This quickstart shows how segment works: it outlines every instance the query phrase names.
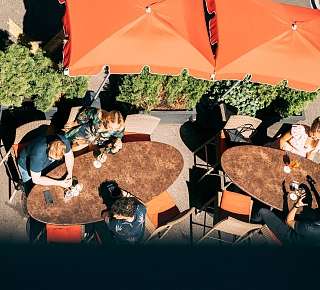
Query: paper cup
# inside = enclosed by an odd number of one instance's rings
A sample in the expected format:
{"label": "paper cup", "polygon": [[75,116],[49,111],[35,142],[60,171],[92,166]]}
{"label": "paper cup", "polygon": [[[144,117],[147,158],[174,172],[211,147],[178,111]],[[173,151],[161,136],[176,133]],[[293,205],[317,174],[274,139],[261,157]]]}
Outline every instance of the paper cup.
{"label": "paper cup", "polygon": [[298,198],[297,195],[295,193],[291,193],[289,196],[292,201],[298,200],[296,199]]}
{"label": "paper cup", "polygon": [[283,169],[285,173],[289,174],[291,171],[290,167],[288,166],[284,166],[284,168]]}
{"label": "paper cup", "polygon": [[101,168],[102,164],[99,160],[95,160],[93,163],[94,167],[97,168]]}

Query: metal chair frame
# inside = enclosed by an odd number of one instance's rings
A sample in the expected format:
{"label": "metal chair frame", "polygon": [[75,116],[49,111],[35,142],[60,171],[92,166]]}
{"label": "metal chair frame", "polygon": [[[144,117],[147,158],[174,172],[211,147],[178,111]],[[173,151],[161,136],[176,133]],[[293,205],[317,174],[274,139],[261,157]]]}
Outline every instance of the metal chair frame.
{"label": "metal chair frame", "polygon": [[[145,242],[149,242],[150,241],[156,237],[160,240],[164,238],[173,227],[189,218],[190,226],[190,243],[192,244],[193,240],[192,235],[192,216],[195,212],[195,208],[193,207],[191,208],[186,210],[182,212],[175,217],[174,216],[173,220],[164,225],[154,229],[154,227],[146,225],[147,229],[151,232],[150,236],[145,240]],[[152,223],[146,219],[146,224]]]}
{"label": "metal chair frame", "polygon": [[[20,172],[18,168],[17,159],[18,157],[14,149],[14,145],[18,145],[26,135],[30,132],[39,128],[40,127],[45,125],[49,127],[51,120],[39,120],[37,121],[33,121],[25,124],[21,126],[16,129],[16,136],[12,146],[10,148],[2,158],[0,162],[0,167],[3,163],[8,173],[9,177],[9,203],[13,203],[12,202],[16,194],[20,190],[24,191],[22,184],[22,180]],[[18,181],[14,180],[10,167],[8,163],[9,158],[11,158],[15,167],[18,177]],[[14,192],[11,194],[11,182],[14,187]]]}
{"label": "metal chair frame", "polygon": [[[249,138],[253,136],[261,122],[259,119],[248,116],[235,115],[231,115],[222,130],[199,147],[193,152],[194,158],[194,167],[206,168],[206,173],[203,174],[198,181],[199,182],[203,180],[207,175],[211,175],[213,171],[217,169],[220,164],[220,160],[219,160],[221,156],[217,156],[217,161],[214,165],[209,164],[208,155],[208,147],[209,145],[217,147],[219,138],[226,137],[225,135],[228,134],[228,131],[235,130],[238,137],[242,137],[246,138],[247,143],[251,143]],[[204,149],[205,154],[205,158],[204,163],[198,163],[197,160],[198,157],[197,154]],[[227,117],[226,109],[223,103],[220,106],[223,118],[224,121]],[[240,118],[243,122],[236,127],[235,126]]]}
{"label": "metal chair frame", "polygon": [[[261,229],[262,225],[260,224],[252,224],[245,222],[241,221],[231,217],[227,217],[227,218],[221,221],[214,225],[214,227],[205,234],[197,243],[197,244],[201,243],[205,240],[208,239],[212,239],[231,244],[236,244],[240,241],[243,240],[243,237],[254,231],[258,229]],[[233,241],[231,242],[222,239],[221,236],[221,232],[222,232],[233,235]],[[213,233],[217,231],[219,235],[219,238],[209,236]],[[238,228],[235,227],[238,226]]]}

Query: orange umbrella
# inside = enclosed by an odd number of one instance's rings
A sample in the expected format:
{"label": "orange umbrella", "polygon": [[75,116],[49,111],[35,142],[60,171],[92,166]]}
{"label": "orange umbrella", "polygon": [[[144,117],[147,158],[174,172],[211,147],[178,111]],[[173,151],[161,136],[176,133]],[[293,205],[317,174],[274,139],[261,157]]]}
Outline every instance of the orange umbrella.
{"label": "orange umbrella", "polygon": [[139,73],[146,64],[153,73],[176,75],[184,68],[188,69],[191,75],[199,78],[210,79],[214,71],[214,58],[209,41],[205,20],[203,0],[119,0],[115,1],[97,0],[66,0],[66,13],[64,19],[64,27],[68,40],[64,48],[64,66],[68,68],[70,75],[90,75],[99,73],[108,64],[110,73]]}
{"label": "orange umbrella", "polygon": [[294,6],[277,3],[270,0],[244,0],[238,1],[216,0],[217,25],[219,41],[216,59],[216,79],[243,79],[246,74],[252,75],[252,81],[274,84],[287,79],[289,87],[310,91],[317,89],[320,85],[320,11]]}

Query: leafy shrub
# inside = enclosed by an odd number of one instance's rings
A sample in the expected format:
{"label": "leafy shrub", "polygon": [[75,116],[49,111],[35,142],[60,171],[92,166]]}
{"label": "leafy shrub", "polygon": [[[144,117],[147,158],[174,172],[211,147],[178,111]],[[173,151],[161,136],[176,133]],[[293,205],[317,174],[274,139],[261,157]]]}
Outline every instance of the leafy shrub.
{"label": "leafy shrub", "polygon": [[260,110],[270,106],[274,111],[279,113],[283,117],[300,114],[302,112],[308,101],[312,101],[317,95],[317,93],[311,93],[302,91],[298,91],[287,87],[285,81],[275,86],[250,82],[249,78],[247,77],[237,86],[224,96],[224,95],[237,81],[216,81],[211,89],[212,99],[222,101],[235,107],[238,109],[238,113],[246,115],[255,116],[258,110]]}
{"label": "leafy shrub", "polygon": [[278,97],[272,105],[273,109],[277,112],[283,117],[289,117],[287,116],[297,115],[301,114],[308,103],[314,100],[317,96],[319,92],[307,92],[291,89],[285,86],[284,83],[277,86],[276,89],[278,92]]}
{"label": "leafy shrub", "polygon": [[163,86],[165,82],[166,76],[160,75],[154,75],[150,74],[147,68],[144,68],[140,75],[125,75],[119,88],[120,94],[117,98],[118,100],[126,102],[149,111],[153,109],[159,105],[161,100],[159,96],[163,90]]}
{"label": "leafy shrub", "polygon": [[33,55],[28,48],[19,44],[12,44],[4,51],[0,51],[0,104],[8,106],[21,106],[24,100],[33,100],[37,109],[44,111],[48,111],[63,94],[68,98],[83,97],[88,85],[88,80],[82,77],[72,78],[63,75],[62,70],[54,67],[52,61],[43,54],[40,50]]}
{"label": "leafy shrub", "polygon": [[199,100],[209,89],[212,86],[213,82],[195,79],[189,76],[185,70],[178,76],[174,76],[154,75],[150,74],[148,68],[144,68],[141,74],[137,75],[127,75],[123,77],[120,87],[120,93],[117,99],[121,101],[127,102],[145,110],[149,111],[158,107],[192,109]]}

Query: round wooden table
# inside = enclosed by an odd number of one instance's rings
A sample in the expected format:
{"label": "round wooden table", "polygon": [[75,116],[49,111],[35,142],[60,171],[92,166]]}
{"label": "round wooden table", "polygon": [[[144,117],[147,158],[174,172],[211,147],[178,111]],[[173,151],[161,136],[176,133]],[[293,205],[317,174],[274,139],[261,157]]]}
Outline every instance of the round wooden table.
{"label": "round wooden table", "polygon": [[[102,182],[109,180],[115,180],[122,189],[129,192],[145,203],[167,189],[176,179],[180,173],[183,167],[183,158],[180,152],[172,146],[166,144],[155,142],[131,142],[123,144],[123,149],[115,155],[108,154],[107,161],[98,169],[93,166],[94,157],[92,151],[77,157],[76,156],[73,173],[84,186],[83,190],[78,197],[74,197],[68,202],[64,202],[64,192],[63,188],[55,186],[47,186],[35,185],[28,197],[27,204],[29,214],[35,219],[45,223],[64,224],[83,224],[95,222],[101,220],[101,212],[106,208],[99,196],[99,187]],[[47,175],[56,178],[61,178],[66,172],[65,164],[61,164]],[[46,189],[50,190],[53,196],[54,205],[46,205],[43,194]]]}
{"label": "round wooden table", "polygon": [[[267,147],[263,147],[250,145],[243,145],[230,148],[223,153],[221,160],[222,167],[233,183],[253,197],[270,206],[279,210],[283,210],[283,201],[284,193],[282,184],[284,180],[286,188],[290,194],[289,184],[294,181],[308,185],[306,177],[309,175],[315,180],[317,184],[320,184],[320,166],[312,161],[291,153],[289,155],[291,161],[296,160],[300,167],[291,169],[291,173],[288,174],[283,171],[284,166],[283,159],[284,151]],[[312,207],[316,208],[317,204],[313,196]],[[288,197],[288,205],[292,206],[292,201]]]}

